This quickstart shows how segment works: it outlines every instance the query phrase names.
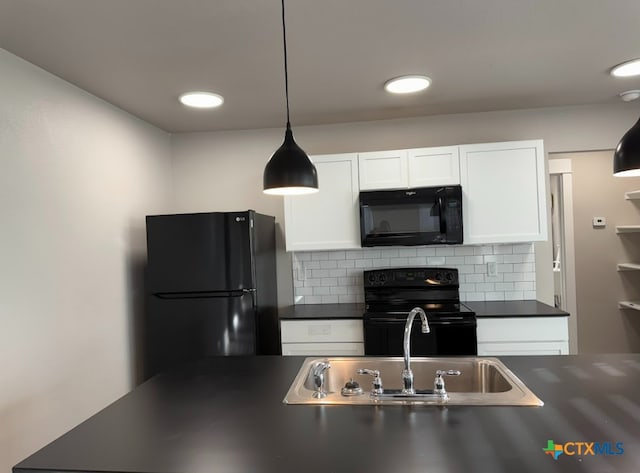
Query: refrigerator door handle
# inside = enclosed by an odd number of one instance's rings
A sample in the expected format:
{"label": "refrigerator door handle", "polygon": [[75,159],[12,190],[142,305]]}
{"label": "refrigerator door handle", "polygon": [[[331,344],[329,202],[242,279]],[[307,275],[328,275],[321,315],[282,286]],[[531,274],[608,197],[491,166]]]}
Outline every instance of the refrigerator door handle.
{"label": "refrigerator door handle", "polygon": [[255,292],[255,289],[246,290],[225,291],[206,291],[190,292],[168,293],[154,293],[153,295],[161,299],[180,299],[203,298],[218,298],[241,297],[247,293]]}

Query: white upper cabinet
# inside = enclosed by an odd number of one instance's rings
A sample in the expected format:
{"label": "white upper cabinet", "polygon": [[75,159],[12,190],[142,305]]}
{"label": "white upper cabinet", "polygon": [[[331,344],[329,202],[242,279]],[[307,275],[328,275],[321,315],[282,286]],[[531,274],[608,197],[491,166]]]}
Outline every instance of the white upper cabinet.
{"label": "white upper cabinet", "polygon": [[547,240],[545,157],[542,140],[464,145],[460,146],[460,182],[463,190],[464,244],[520,242]]}
{"label": "white upper cabinet", "polygon": [[399,150],[395,151],[367,152],[358,154],[359,166],[359,176],[360,190],[393,189],[405,188],[408,187],[408,177],[407,154],[407,150]]}
{"label": "white upper cabinet", "polygon": [[353,153],[310,157],[314,164],[318,174],[319,192],[311,195],[285,196],[284,200],[285,210],[285,235],[287,251],[322,250],[360,248],[360,237],[358,195],[358,163],[357,154]]}
{"label": "white upper cabinet", "polygon": [[408,150],[408,187],[413,188],[446,185],[455,185],[460,184],[459,157],[459,146],[443,147],[412,149]]}
{"label": "white upper cabinet", "polygon": [[373,190],[398,189],[447,185],[455,185],[460,183],[458,145],[448,147],[439,147],[363,153],[358,153],[360,190]]}

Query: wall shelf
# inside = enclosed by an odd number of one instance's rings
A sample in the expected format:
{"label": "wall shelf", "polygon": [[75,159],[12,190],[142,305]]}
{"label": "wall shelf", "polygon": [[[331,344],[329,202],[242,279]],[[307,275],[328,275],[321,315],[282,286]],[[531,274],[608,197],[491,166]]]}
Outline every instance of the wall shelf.
{"label": "wall shelf", "polygon": [[636,191],[626,192],[625,194],[625,199],[628,200],[640,200],[640,190]]}
{"label": "wall shelf", "polygon": [[617,265],[617,270],[620,271],[635,271],[640,270],[640,264],[630,263],[623,263]]}
{"label": "wall shelf", "polygon": [[616,226],[616,233],[620,234],[625,233],[640,233],[640,225],[625,225],[623,226]]}
{"label": "wall shelf", "polygon": [[621,309],[631,309],[640,311],[640,301],[619,301],[618,306]]}

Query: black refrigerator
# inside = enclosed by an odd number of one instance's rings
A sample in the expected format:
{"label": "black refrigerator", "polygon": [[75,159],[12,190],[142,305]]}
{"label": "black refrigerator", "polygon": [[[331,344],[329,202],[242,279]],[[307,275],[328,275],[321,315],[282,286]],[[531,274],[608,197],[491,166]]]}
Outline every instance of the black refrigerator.
{"label": "black refrigerator", "polygon": [[280,347],[277,304],[275,253],[275,218],[249,210],[240,212],[219,212],[146,216],[147,250],[145,336],[145,351],[144,375],[145,379],[179,364],[212,356],[280,354]]}

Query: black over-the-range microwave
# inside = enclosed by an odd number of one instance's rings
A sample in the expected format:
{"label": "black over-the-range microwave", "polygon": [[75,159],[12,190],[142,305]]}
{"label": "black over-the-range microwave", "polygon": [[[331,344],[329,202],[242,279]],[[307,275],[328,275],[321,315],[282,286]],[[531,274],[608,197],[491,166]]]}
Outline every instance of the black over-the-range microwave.
{"label": "black over-the-range microwave", "polygon": [[395,245],[404,246],[439,244],[463,244],[462,193],[461,185],[456,186],[430,187],[399,190],[363,191],[359,194],[360,209],[361,241],[363,247]]}

